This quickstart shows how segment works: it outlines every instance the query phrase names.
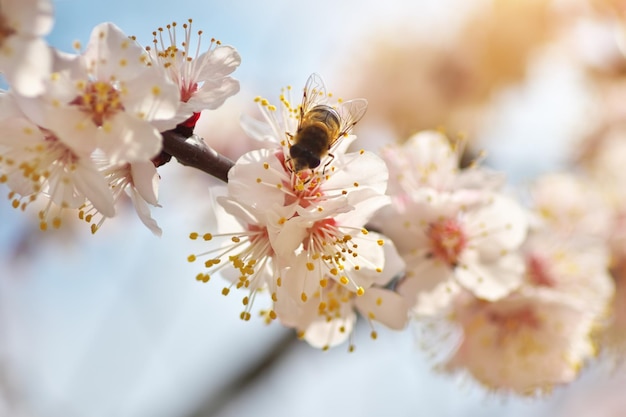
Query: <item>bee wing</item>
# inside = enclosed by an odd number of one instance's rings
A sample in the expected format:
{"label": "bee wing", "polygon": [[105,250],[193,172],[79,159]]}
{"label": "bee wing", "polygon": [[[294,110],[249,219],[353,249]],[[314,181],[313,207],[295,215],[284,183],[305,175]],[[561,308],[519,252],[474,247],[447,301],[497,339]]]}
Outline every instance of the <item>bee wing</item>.
{"label": "bee wing", "polygon": [[328,94],[324,83],[321,77],[316,73],[311,74],[306,83],[304,89],[303,98],[301,106],[301,115],[305,114],[309,110],[317,105],[324,104],[328,101]]}
{"label": "bee wing", "polygon": [[341,121],[339,138],[348,133],[362,118],[366,112],[368,104],[368,100],[361,98],[360,98],[342,102],[336,109]]}

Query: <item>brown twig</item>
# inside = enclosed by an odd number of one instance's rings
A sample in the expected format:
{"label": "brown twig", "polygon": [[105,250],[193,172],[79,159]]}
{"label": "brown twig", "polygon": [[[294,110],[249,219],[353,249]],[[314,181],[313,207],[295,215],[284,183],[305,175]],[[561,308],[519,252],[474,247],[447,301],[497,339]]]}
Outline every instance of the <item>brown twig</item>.
{"label": "brown twig", "polygon": [[234,162],[220,154],[216,151],[205,144],[203,140],[198,140],[193,138],[191,129],[186,129],[179,126],[175,129],[162,132],[163,140],[163,152],[176,158],[179,163],[198,169],[211,175],[225,182],[228,182],[228,173]]}

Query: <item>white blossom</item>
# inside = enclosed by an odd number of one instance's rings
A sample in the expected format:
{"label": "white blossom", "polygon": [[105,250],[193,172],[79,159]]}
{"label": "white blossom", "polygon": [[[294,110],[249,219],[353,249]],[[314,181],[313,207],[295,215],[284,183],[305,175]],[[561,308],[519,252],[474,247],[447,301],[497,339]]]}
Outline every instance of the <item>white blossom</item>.
{"label": "white blossom", "polygon": [[176,124],[184,121],[195,113],[199,113],[203,110],[213,110],[221,106],[225,100],[239,91],[239,82],[229,75],[241,64],[241,57],[234,47],[226,45],[222,45],[220,41],[212,38],[207,48],[203,50],[202,39],[202,31],[197,32],[198,39],[195,51],[191,49],[192,39],[192,18],[183,25],[183,40],[177,39],[177,23],[168,24],[165,29],[160,27],[157,31],[153,32],[154,37],[153,46],[146,48],[149,52],[154,65],[163,70],[167,75],[179,88],[181,104],[175,117],[168,121],[162,122],[155,121],[154,124],[162,131],[173,128]]}
{"label": "white blossom", "polygon": [[158,154],[162,147],[162,136],[150,122],[156,120],[166,120],[175,116],[178,107],[179,95],[177,87],[154,68],[148,67],[146,53],[135,41],[127,37],[121,30],[111,23],[104,23],[95,27],[84,53],[71,58],[65,57],[57,64],[57,71],[53,73],[47,82],[45,91],[41,97],[22,101],[21,106],[37,124],[56,133],[62,141],[77,152],[90,153],[97,149],[103,150],[111,163],[146,161]]}

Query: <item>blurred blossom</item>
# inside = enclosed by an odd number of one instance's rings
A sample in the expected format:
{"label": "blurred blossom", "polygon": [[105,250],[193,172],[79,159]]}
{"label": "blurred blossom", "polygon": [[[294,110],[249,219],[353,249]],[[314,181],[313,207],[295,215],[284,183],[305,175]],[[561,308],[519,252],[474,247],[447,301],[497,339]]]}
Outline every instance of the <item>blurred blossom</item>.
{"label": "blurred blossom", "polygon": [[587,178],[570,173],[560,172],[541,176],[533,182],[531,190],[532,202],[540,222],[549,223],[553,231],[559,233],[563,236],[582,235],[596,238],[597,243],[604,241],[610,234],[612,227],[612,213],[606,197],[596,183]]}
{"label": "blurred blossom", "polygon": [[464,300],[460,296],[455,305],[452,316],[463,328],[463,339],[454,354],[444,366],[449,371],[466,370],[474,378],[494,391],[524,395],[532,395],[550,392],[555,385],[568,383],[576,378],[585,360],[592,356],[595,351],[590,335],[593,329],[593,317],[583,310],[578,309],[574,301],[553,292],[540,289],[528,289],[494,302],[486,302],[471,298]]}
{"label": "blurred blossom", "polygon": [[518,250],[525,238],[528,220],[524,211],[515,201],[499,193],[499,177],[494,181],[490,172],[477,167],[460,170],[459,152],[443,135],[432,132],[422,132],[412,136],[404,145],[390,145],[382,153],[387,163],[398,174],[390,180],[391,205],[379,211],[373,223],[394,241],[407,265],[407,275],[399,285],[398,291],[405,296],[418,315],[438,314],[440,309],[445,309],[460,288],[464,288],[480,298],[495,300],[504,297],[520,285],[523,271],[523,262]]}
{"label": "blurred blossom", "polygon": [[477,7],[460,29],[450,28],[451,34],[441,40],[435,39],[388,38],[377,34],[375,39],[364,43],[368,49],[360,53],[363,57],[349,62],[350,67],[345,71],[352,77],[346,82],[360,95],[367,97],[370,103],[370,115],[364,124],[381,124],[391,127],[395,137],[407,137],[415,131],[442,127],[451,132],[467,132],[472,138],[482,122],[484,107],[497,91],[524,78],[528,62],[532,56],[533,51],[550,39],[554,30],[550,7],[550,2],[546,0],[520,1],[490,1],[483,7]]}
{"label": "blurred blossom", "polygon": [[51,0],[2,0],[0,4],[0,71],[16,91],[22,95],[33,96],[41,93],[44,88],[44,79],[48,77],[52,67],[52,52],[42,37],[49,33],[54,23],[53,6]]}

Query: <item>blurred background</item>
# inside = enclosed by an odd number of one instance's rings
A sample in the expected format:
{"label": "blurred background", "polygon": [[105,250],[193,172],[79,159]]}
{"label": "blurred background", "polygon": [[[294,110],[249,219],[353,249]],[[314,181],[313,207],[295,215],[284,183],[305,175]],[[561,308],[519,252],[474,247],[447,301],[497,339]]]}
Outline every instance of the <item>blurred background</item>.
{"label": "blurred background", "polygon": [[[106,222],[94,237],[78,219],[66,219],[63,229],[40,232],[35,211],[17,212],[7,200],[0,209],[0,416],[67,417],[362,416],[626,416],[626,378],[602,361],[584,371],[579,381],[544,398],[501,397],[468,380],[435,373],[411,329],[400,333],[381,330],[377,341],[370,340],[368,330],[356,331],[356,351],[350,355],[342,346],[325,353],[311,348],[277,323],[266,326],[261,319],[241,322],[239,297],[222,297],[218,278],[205,285],[195,281],[196,268],[185,261],[188,254],[199,250],[187,237],[190,231],[209,231],[213,224],[209,188],[217,183],[202,173],[171,163],[161,168],[160,208],[152,211],[164,232],[161,239],[154,237],[130,211]],[[421,0],[288,2],[281,0],[220,2],[185,0],[162,2],[56,0],[56,22],[48,42],[66,52],[77,39],[85,45],[94,25],[110,20],[148,46],[157,27],[193,18],[193,27],[239,49],[243,62],[234,75],[241,82],[241,92],[216,111],[204,113],[196,132],[219,151],[235,159],[255,146],[238,126],[241,113],[256,114],[253,98],[260,95],[277,104],[281,86],[292,85],[298,92],[311,72],[320,72],[330,90],[344,98],[365,97],[370,101],[369,112],[357,128],[358,146],[375,150],[387,142],[404,140],[417,130],[439,128],[454,136],[466,136],[472,152],[487,150],[486,164],[507,174],[510,184],[523,188],[538,175],[568,167],[626,120],[623,80],[626,68],[622,52],[625,5],[616,0]]]}

